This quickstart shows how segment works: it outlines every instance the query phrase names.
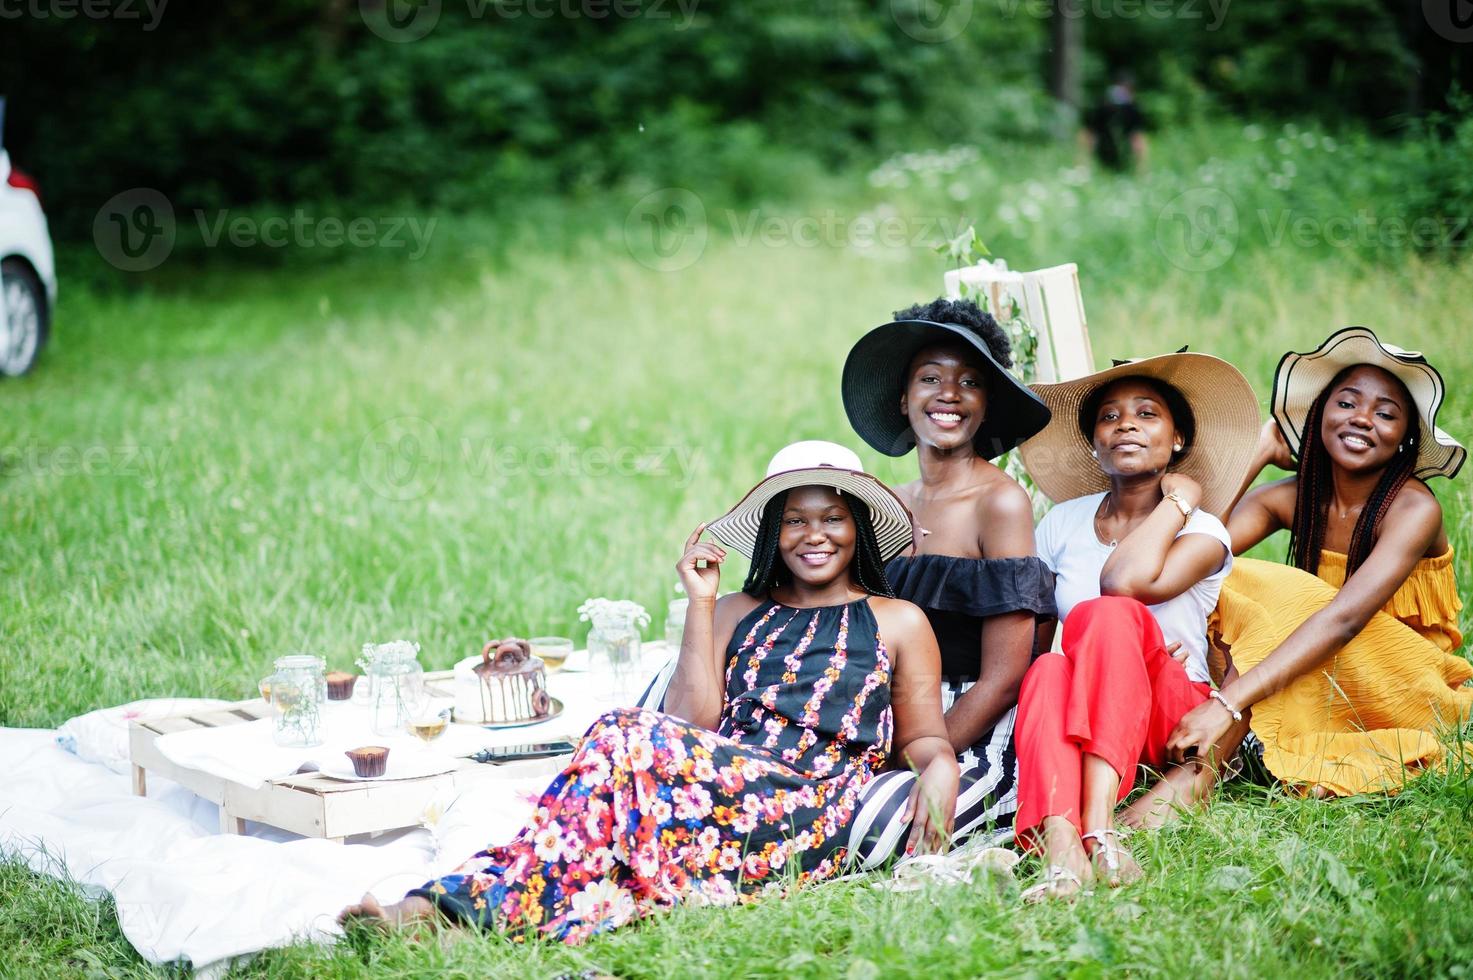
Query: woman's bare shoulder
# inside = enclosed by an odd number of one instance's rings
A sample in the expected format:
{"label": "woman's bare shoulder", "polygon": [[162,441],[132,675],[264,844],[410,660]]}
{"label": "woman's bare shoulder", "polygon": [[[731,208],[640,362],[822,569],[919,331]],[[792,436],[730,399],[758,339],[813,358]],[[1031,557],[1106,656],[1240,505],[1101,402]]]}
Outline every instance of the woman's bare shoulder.
{"label": "woman's bare shoulder", "polygon": [[903,641],[922,629],[930,630],[929,621],[921,608],[908,600],[882,596],[870,596],[869,604],[874,614],[882,636]]}
{"label": "woman's bare shoulder", "polygon": [[760,604],[760,600],[743,592],[737,591],[720,596],[716,601],[715,608],[715,618],[718,623],[729,623],[734,624]]}

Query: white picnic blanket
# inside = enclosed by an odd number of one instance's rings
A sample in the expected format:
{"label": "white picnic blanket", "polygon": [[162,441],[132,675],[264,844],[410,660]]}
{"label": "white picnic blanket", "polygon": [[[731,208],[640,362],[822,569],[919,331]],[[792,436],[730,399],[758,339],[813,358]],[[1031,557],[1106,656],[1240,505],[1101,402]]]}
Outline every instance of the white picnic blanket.
{"label": "white picnic blanket", "polygon": [[[143,957],[154,964],[186,960],[198,970],[212,972],[227,965],[231,958],[298,941],[330,942],[340,934],[335,914],[370,890],[381,901],[397,901],[407,890],[451,870],[480,848],[510,840],[529,818],[533,801],[557,770],[557,760],[519,763],[499,770],[505,774],[439,803],[444,812],[433,827],[398,831],[374,839],[353,838],[345,845],[304,838],[251,822],[244,836],[220,834],[217,808],[171,781],[150,777],[147,798],[133,797],[129,776],[61,748],[56,730],[0,729],[0,855],[21,860],[37,872],[72,879],[94,894],[112,893],[123,933]],[[612,704],[590,698],[590,721]],[[508,741],[529,741],[529,729],[512,729]],[[207,702],[197,702],[185,710],[206,710]]]}

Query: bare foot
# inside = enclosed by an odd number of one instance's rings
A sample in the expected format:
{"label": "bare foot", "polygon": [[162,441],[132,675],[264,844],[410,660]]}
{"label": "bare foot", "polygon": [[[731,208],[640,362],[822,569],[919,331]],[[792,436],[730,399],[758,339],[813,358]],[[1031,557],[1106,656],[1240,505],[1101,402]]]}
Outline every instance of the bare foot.
{"label": "bare foot", "polygon": [[1205,767],[1178,766],[1171,769],[1144,794],[1137,798],[1117,816],[1116,822],[1133,830],[1143,829],[1150,830],[1158,829],[1180,818],[1184,810],[1210,794],[1214,781],[1213,773]]}
{"label": "bare foot", "polygon": [[1030,904],[1046,900],[1072,900],[1084,891],[1093,878],[1093,870],[1078,834],[1071,822],[1061,817],[1051,816],[1044,819],[1039,829],[1045,865],[1043,881],[1023,891],[1023,900]]}
{"label": "bare foot", "polygon": [[1144,871],[1133,856],[1121,843],[1122,835],[1111,827],[1085,834],[1085,847],[1089,848],[1090,859],[1093,865],[1096,880],[1103,881],[1109,888],[1117,888],[1134,882],[1143,877]]}
{"label": "bare foot", "polygon": [[353,920],[365,922],[380,928],[400,927],[411,922],[432,918],[435,911],[434,905],[422,897],[410,896],[399,902],[384,907],[369,892],[356,904],[344,908],[338,917],[339,925],[346,925]]}

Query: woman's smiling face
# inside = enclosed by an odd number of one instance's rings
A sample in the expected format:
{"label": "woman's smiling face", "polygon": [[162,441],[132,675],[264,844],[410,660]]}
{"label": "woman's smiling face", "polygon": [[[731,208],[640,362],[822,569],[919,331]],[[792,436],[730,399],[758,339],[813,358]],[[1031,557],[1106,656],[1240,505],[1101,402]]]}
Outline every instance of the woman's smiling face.
{"label": "woman's smiling face", "polygon": [[1183,440],[1162,394],[1152,385],[1131,378],[1110,383],[1103,392],[1095,414],[1092,443],[1101,470],[1108,476],[1131,476],[1154,472],[1164,472],[1170,463],[1174,452],[1182,448]]}
{"label": "woman's smiling face", "polygon": [[1332,383],[1321,421],[1320,438],[1333,463],[1349,472],[1366,472],[1383,468],[1391,462],[1406,437],[1415,408],[1401,382],[1384,369],[1370,365],[1359,365]]}
{"label": "woman's smiling face", "polygon": [[970,445],[985,418],[987,403],[985,375],[963,349],[947,346],[934,346],[923,349],[912,358],[900,407],[915,434],[917,443],[948,451]]}
{"label": "woman's smiling face", "polygon": [[841,576],[846,576],[854,557],[857,531],[849,506],[838,492],[829,487],[803,486],[789,491],[782,514],[778,546],[781,558],[797,582],[813,588],[828,586]]}

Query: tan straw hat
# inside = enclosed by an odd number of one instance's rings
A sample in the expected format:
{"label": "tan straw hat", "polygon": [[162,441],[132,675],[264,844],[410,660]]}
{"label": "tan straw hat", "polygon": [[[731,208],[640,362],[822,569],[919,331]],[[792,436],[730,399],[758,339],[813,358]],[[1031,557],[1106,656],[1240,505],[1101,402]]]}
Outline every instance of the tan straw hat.
{"label": "tan straw hat", "polygon": [[1296,458],[1300,455],[1304,425],[1313,402],[1341,370],[1362,363],[1382,368],[1399,378],[1410,392],[1421,422],[1421,435],[1415,475],[1422,480],[1434,476],[1455,477],[1466,457],[1466,448],[1436,425],[1436,417],[1444,396],[1444,383],[1440,374],[1421,353],[1382,343],[1370,329],[1358,325],[1338,330],[1311,353],[1285,353],[1276,371],[1272,401],[1272,414]]}
{"label": "tan straw hat", "polygon": [[864,472],[859,456],[846,447],[826,441],[804,441],[787,445],[773,457],[768,466],[766,478],[749,492],[731,511],[708,525],[708,530],[750,559],[753,554],[764,509],[774,497],[794,488],[813,485],[829,487],[852,494],[867,504],[882,561],[887,561],[910,545],[916,532],[914,519],[906,505],[880,480]]}
{"label": "tan straw hat", "polygon": [[1254,458],[1260,424],[1258,399],[1246,378],[1232,365],[1220,358],[1198,353],[1179,352],[1119,363],[1108,369],[1072,381],[1031,386],[1053,413],[1051,423],[1019,449],[1026,469],[1040,490],[1055,503],[1110,489],[1110,480],[1101,470],[1079,421],[1082,406],[1099,387],[1122,378],[1138,376],[1162,381],[1180,393],[1192,410],[1196,432],[1170,470],[1192,478],[1202,487],[1201,509],[1221,518]]}

